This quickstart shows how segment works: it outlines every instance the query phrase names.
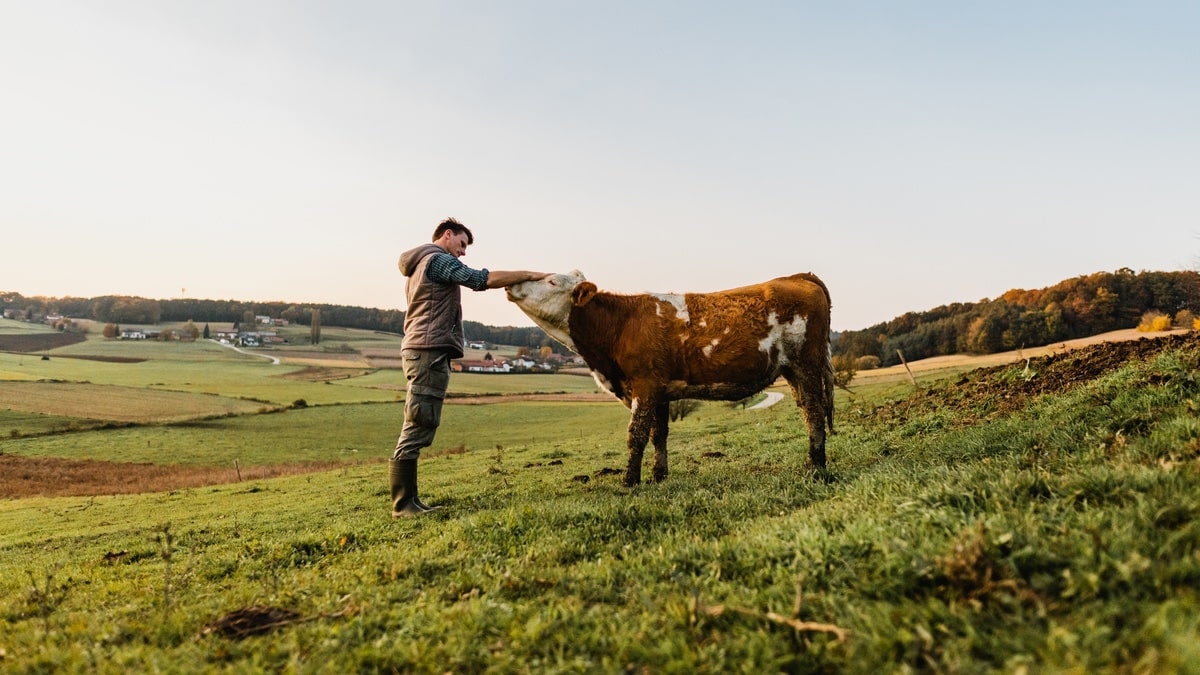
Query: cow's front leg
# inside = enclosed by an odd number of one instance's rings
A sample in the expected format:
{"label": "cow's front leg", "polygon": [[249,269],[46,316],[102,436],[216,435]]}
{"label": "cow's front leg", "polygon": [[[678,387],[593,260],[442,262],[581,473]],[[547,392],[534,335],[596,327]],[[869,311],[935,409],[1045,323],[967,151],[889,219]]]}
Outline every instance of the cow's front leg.
{"label": "cow's front leg", "polygon": [[641,483],[641,465],[645,447],[649,439],[651,429],[653,422],[654,406],[648,405],[638,405],[638,400],[634,399],[631,406],[632,413],[628,431],[627,443],[629,451],[627,468],[624,479],[624,486],[631,487]]}
{"label": "cow's front leg", "polygon": [[668,471],[667,445],[669,414],[669,402],[660,402],[653,407],[652,442],[655,452],[652,473],[652,482],[661,482],[667,478]]}

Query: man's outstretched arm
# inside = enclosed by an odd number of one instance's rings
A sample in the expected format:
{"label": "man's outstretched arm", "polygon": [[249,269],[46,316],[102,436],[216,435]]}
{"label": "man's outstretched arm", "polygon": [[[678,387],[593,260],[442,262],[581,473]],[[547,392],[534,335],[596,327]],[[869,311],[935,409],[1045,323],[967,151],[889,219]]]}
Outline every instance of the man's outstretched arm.
{"label": "man's outstretched arm", "polygon": [[488,271],[487,288],[491,289],[509,286],[526,281],[530,281],[539,280],[549,275],[549,273],[526,271]]}

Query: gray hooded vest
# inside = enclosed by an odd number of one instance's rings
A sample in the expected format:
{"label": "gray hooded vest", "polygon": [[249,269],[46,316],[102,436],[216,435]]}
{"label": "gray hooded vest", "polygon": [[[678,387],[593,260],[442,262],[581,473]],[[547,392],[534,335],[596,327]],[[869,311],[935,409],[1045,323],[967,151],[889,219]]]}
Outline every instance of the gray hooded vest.
{"label": "gray hooded vest", "polygon": [[403,253],[399,261],[399,269],[407,279],[406,285],[407,307],[404,322],[404,334],[401,349],[440,349],[451,353],[451,358],[459,358],[463,356],[464,333],[462,323],[461,293],[459,285],[433,282],[427,278],[426,269],[434,254],[447,252],[435,244],[425,244]]}

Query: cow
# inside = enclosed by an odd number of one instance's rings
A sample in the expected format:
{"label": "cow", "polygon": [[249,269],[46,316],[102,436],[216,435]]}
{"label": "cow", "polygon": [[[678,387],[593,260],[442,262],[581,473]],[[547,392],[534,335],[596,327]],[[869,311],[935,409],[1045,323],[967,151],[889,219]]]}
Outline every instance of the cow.
{"label": "cow", "polygon": [[583,357],[598,384],[621,400],[631,412],[627,441],[629,455],[623,485],[631,487],[640,483],[643,453],[649,440],[654,446],[653,482],[663,481],[668,475],[666,448],[670,402],[681,398],[737,401],[757,393],[783,376],[806,419],[809,438],[809,465],[824,474],[826,429],[832,433],[834,381],[830,347],[830,295],[824,283],[813,274],[802,273],[757,284],[713,293],[659,294],[621,294],[602,291],[577,270],[507,287],[507,297],[550,336]]}

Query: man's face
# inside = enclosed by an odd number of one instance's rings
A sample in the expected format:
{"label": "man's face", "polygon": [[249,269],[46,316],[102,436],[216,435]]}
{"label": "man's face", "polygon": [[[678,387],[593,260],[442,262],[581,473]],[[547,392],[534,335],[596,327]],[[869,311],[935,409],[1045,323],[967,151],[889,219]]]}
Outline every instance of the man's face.
{"label": "man's face", "polygon": [[465,233],[454,233],[453,231],[447,230],[443,235],[440,243],[445,250],[457,258],[460,258],[465,255],[468,244],[468,235]]}

